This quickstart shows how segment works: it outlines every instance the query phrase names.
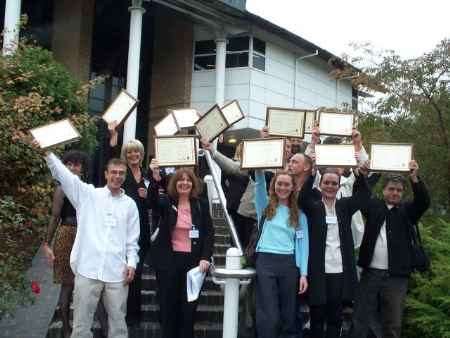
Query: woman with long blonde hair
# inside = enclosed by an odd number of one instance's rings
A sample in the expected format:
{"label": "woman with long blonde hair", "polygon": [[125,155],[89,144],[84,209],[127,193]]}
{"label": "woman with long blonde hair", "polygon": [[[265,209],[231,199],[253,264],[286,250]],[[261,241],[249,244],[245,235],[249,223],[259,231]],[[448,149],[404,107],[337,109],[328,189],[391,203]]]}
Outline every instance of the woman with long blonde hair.
{"label": "woman with long blonde hair", "polygon": [[286,171],[282,170],[277,171],[271,181],[268,195],[263,171],[257,170],[255,174],[256,187],[255,192],[255,202],[259,228],[259,237],[256,247],[256,324],[258,338],[299,337],[300,331],[297,324],[296,309],[297,293],[304,293],[308,287],[307,278],[308,255],[309,247],[308,224],[305,216],[298,207],[293,176]]}

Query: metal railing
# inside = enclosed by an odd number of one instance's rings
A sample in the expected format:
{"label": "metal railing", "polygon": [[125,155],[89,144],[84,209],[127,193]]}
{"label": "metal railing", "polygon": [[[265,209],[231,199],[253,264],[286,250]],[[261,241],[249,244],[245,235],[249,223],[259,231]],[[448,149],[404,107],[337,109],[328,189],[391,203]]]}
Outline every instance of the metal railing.
{"label": "metal railing", "polygon": [[213,160],[209,151],[201,149],[199,149],[199,154],[204,156],[208,164],[210,170],[214,185],[218,194],[218,200],[222,207],[226,222],[228,225],[234,246],[239,250],[241,255],[243,255],[243,251],[234,223],[227,210],[226,205],[225,195],[224,195],[220,180],[217,176],[217,174],[214,169],[213,164]]}

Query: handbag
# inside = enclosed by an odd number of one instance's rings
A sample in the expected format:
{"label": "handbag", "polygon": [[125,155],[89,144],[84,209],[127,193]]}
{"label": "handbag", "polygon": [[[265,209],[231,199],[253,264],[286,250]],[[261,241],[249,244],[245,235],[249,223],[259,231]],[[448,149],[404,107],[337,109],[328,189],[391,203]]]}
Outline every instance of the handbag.
{"label": "handbag", "polygon": [[255,222],[249,239],[249,243],[248,244],[244,250],[244,254],[246,262],[246,266],[253,267],[257,266],[256,265],[256,258],[257,254],[256,249],[257,245],[262,233],[262,229],[265,221],[265,216],[264,214],[261,218],[259,223]]}
{"label": "handbag", "polygon": [[422,241],[418,225],[415,224],[409,227],[410,231],[411,243],[411,267],[413,271],[422,273],[430,270],[431,263],[429,258],[422,244]]}

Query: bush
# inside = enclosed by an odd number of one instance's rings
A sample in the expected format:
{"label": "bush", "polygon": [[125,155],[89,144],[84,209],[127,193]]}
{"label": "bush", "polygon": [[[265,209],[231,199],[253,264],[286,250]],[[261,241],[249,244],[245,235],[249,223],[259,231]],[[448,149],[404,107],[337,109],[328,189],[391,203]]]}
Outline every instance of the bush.
{"label": "bush", "polygon": [[430,256],[432,264],[431,273],[422,275],[420,274],[414,274],[410,282],[409,294],[407,300],[404,321],[404,337],[413,338],[450,338],[450,247],[448,243],[450,242],[450,222],[436,217],[429,217],[423,223],[421,230],[424,244]]}
{"label": "bush", "polygon": [[[77,80],[60,64],[56,62],[50,52],[37,46],[21,43],[15,53],[9,56],[0,56],[0,183],[0,317],[14,308],[16,304],[29,300],[30,290],[30,282],[25,279],[24,274],[41,241],[50,210],[53,183],[44,160],[40,154],[29,146],[28,130],[48,123],[69,117],[82,136],[81,142],[70,146],[90,152],[94,149],[96,128],[93,120],[87,112],[87,93],[92,84],[83,85]],[[53,151],[60,154],[65,147],[59,147]]]}

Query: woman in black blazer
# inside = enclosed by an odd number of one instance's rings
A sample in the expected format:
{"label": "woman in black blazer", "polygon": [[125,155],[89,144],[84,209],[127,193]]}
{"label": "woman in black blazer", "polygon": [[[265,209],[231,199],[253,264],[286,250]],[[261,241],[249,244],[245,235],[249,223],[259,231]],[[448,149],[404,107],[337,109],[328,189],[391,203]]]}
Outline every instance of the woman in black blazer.
{"label": "woman in black blazer", "polygon": [[161,218],[158,233],[152,248],[152,259],[156,272],[162,336],[164,338],[193,338],[193,332],[194,320],[197,302],[187,302],[186,281],[186,273],[197,265],[203,273],[208,271],[213,250],[214,240],[214,232],[207,202],[199,199],[201,187],[199,180],[191,170],[181,167],[171,178],[168,185],[168,195],[161,195],[158,202]]}

